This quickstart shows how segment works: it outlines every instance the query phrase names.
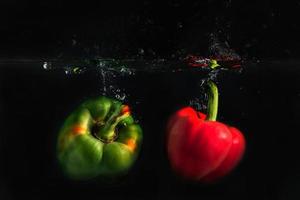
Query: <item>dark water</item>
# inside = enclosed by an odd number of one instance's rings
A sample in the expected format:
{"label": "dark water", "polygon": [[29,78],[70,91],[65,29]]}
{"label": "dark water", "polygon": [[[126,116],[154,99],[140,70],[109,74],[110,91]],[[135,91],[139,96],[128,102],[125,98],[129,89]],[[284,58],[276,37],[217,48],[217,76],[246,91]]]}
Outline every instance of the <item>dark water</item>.
{"label": "dark water", "polygon": [[222,1],[212,0],[192,0],[188,2],[180,0],[152,1],[147,0],[129,1],[112,0],[108,1],[93,0],[88,2],[64,2],[56,0],[45,0],[41,2],[34,0],[21,1],[1,0],[0,7],[1,36],[0,41],[1,45],[0,54],[3,57],[27,56],[32,57],[53,57],[74,58],[83,56],[124,57],[131,57],[142,51],[142,56],[150,58],[177,56],[192,54],[210,55],[208,50],[211,32],[215,34],[223,41],[228,42],[226,46],[233,49],[243,56],[269,58],[299,58],[300,54],[299,44],[300,24],[300,16],[299,11],[300,5],[298,0],[280,1],[263,0],[246,2],[237,0],[226,0]]}
{"label": "dark water", "polygon": [[72,182],[63,177],[56,163],[54,149],[57,133],[66,116],[82,101],[93,96],[97,96],[103,92],[103,78],[99,72],[88,68],[85,73],[77,74],[66,74],[62,69],[44,70],[41,62],[5,63],[0,64],[0,117],[1,124],[0,141],[1,154],[0,164],[0,199],[161,199],[273,199],[300,199],[299,123],[300,115],[300,70],[298,61],[280,61],[266,61],[258,63],[246,63],[241,74],[235,71],[223,71],[218,74],[217,81],[220,93],[219,120],[237,127],[243,131],[247,141],[247,149],[244,159],[233,173],[215,185],[205,185],[184,182],[173,174],[167,160],[164,143],[164,129],[169,115],[181,107],[189,104],[191,100],[202,97],[200,83],[201,78],[207,76],[207,72],[200,70],[186,70],[173,72],[169,70],[162,72],[158,70],[136,70],[135,75],[125,76],[108,77],[108,82],[119,87],[126,92],[125,102],[129,104],[144,130],[144,141],[140,157],[128,175],[115,183],[105,184],[96,181],[84,182]]}

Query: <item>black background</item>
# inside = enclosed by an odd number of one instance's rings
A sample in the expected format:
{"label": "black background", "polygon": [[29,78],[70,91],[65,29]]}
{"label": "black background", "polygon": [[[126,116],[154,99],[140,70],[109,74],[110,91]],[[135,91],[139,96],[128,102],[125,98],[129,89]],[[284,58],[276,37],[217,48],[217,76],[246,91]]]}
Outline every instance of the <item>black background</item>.
{"label": "black background", "polygon": [[211,33],[215,35],[222,41],[227,41],[230,47],[244,57],[295,58],[299,55],[299,11],[300,5],[299,1],[238,1],[234,0],[222,1],[211,0],[199,1],[187,1],[171,0],[155,2],[142,0],[143,1],[75,1],[69,2],[56,0],[48,1],[9,1],[0,2],[0,30],[2,37],[0,38],[1,48],[0,55],[4,56],[59,57],[72,57],[97,55],[103,57],[133,57],[144,49],[144,56],[152,57],[168,57],[191,53],[206,55],[208,49]]}
{"label": "black background", "polygon": [[35,59],[48,58],[81,58],[97,56],[119,58],[127,57],[140,58],[176,58],[190,54],[209,55],[209,48],[214,37],[224,42],[228,42],[229,46],[244,58],[263,60],[258,63],[246,63],[242,73],[228,71],[220,72],[217,79],[220,92],[219,120],[237,127],[243,131],[247,141],[247,149],[244,159],[236,170],[222,181],[213,185],[204,185],[186,182],[175,176],[168,163],[164,148],[164,129],[168,116],[177,109],[188,104],[190,99],[199,96],[199,81],[205,74],[201,70],[172,73],[150,72],[140,72],[133,76],[114,79],[117,85],[123,86],[130,95],[126,100],[132,107],[144,130],[144,143],[140,158],[129,174],[118,182],[107,184],[95,181],[87,182],[72,182],[63,177],[57,165],[54,152],[57,131],[65,118],[83,99],[98,95],[102,84],[99,74],[92,70],[80,75],[65,75],[63,70],[44,71],[40,62],[16,64],[0,64],[0,119],[1,123],[0,142],[1,153],[0,168],[0,199],[56,199],[60,198],[81,199],[167,199],[300,199],[300,163],[298,155],[300,99],[299,66],[299,11],[300,4],[296,1],[274,2],[264,0],[250,3],[238,1],[189,1],[191,2],[171,1],[153,3],[149,1],[129,2],[108,1],[63,3],[59,1],[36,2],[32,1],[1,1],[0,6],[1,25],[0,54],[2,59],[13,58]]}

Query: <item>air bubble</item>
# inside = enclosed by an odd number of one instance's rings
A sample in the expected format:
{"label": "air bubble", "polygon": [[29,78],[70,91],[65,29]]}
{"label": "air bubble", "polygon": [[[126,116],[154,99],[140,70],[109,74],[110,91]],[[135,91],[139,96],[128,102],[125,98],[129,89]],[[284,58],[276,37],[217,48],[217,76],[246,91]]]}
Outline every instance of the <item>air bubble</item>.
{"label": "air bubble", "polygon": [[122,94],[117,94],[116,93],[115,98],[122,101],[125,100],[126,96],[126,94],[124,93]]}
{"label": "air bubble", "polygon": [[43,69],[47,70],[51,70],[52,68],[52,63],[50,62],[44,62],[43,65]]}

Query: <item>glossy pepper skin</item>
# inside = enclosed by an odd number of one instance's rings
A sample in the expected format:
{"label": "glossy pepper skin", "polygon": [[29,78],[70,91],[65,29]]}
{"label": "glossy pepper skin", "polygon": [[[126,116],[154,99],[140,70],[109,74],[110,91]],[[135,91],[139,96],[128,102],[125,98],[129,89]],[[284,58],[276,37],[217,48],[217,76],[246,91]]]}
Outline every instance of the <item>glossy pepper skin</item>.
{"label": "glossy pepper skin", "polygon": [[69,178],[82,180],[89,179],[99,176],[113,178],[124,174],[128,171],[135,161],[138,155],[141,145],[143,136],[141,127],[135,123],[130,113],[129,107],[115,100],[102,96],[97,98],[85,101],[72,113],[67,118],[59,133],[57,145],[57,154],[60,165],[64,172]]}
{"label": "glossy pepper skin", "polygon": [[216,108],[212,108],[217,105],[217,99],[215,95],[213,102],[209,102],[210,110],[215,110],[208,116],[196,111],[190,107],[186,107],[181,109],[171,116],[167,126],[167,151],[171,166],[177,173],[186,179],[208,183],[213,182],[226,175],[235,168],[243,156],[245,149],[245,139],[242,133],[237,129],[213,120],[216,118]]}

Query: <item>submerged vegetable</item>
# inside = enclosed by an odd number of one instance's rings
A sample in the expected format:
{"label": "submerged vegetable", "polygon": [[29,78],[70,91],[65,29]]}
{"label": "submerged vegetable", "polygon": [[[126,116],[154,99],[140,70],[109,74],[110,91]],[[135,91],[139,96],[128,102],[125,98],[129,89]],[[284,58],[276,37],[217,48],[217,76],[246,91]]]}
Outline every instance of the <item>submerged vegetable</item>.
{"label": "submerged vegetable", "polygon": [[167,150],[170,162],[171,165],[176,172],[187,179],[203,182],[212,182],[226,175],[235,168],[243,156],[246,144],[243,134],[237,129],[216,121],[218,102],[218,93],[216,85],[209,81],[210,91],[208,106],[208,115],[196,111],[190,107],[186,107],[181,109],[171,116],[167,129]]}
{"label": "submerged vegetable", "polygon": [[57,154],[59,162],[65,174],[72,179],[90,179],[98,176],[109,177],[114,177],[122,175],[128,171],[135,161],[138,155],[141,146],[142,138],[142,129],[134,120],[131,115],[129,107],[115,100],[103,96],[86,101],[77,108],[66,120],[61,129],[58,137],[57,150]]}

